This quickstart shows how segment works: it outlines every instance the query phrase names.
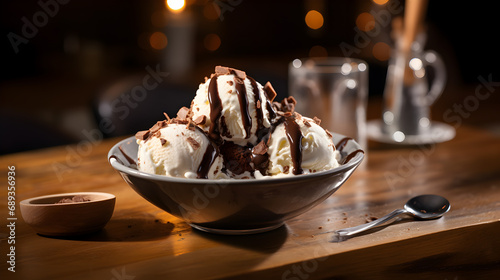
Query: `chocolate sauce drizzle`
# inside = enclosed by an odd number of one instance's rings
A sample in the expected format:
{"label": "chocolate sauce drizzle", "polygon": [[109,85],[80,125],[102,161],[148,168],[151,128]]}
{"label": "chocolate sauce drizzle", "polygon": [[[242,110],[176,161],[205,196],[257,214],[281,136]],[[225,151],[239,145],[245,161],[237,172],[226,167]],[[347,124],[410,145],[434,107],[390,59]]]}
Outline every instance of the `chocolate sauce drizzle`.
{"label": "chocolate sauce drizzle", "polygon": [[214,75],[211,79],[209,84],[208,91],[208,97],[210,105],[210,118],[211,122],[209,130],[209,135],[213,135],[214,134],[216,129],[216,125],[219,120],[221,116],[222,108],[222,102],[220,98],[218,90],[217,79],[218,75]]}
{"label": "chocolate sauce drizzle", "polygon": [[244,80],[243,80],[239,78],[235,78],[234,80],[235,82],[235,86],[239,101],[240,109],[241,115],[242,113],[242,123],[246,133],[245,139],[249,138],[251,134],[252,121],[249,113],[249,109],[247,97],[246,88],[244,84]]}
{"label": "chocolate sauce drizzle", "polygon": [[136,165],[136,161],[130,157],[130,156],[125,153],[121,146],[118,147],[119,150],[130,165]]}
{"label": "chocolate sauce drizzle", "polygon": [[[349,162],[351,160],[359,153],[364,153],[364,151],[360,149],[358,149],[343,157],[342,160],[341,159],[340,164],[345,164]],[[353,140],[353,138],[347,137],[346,137],[342,139],[337,143],[336,147],[339,152],[343,152],[344,149],[349,141]]]}
{"label": "chocolate sauce drizzle", "polygon": [[294,175],[303,174],[303,169],[301,168],[302,158],[302,146],[301,141],[303,136],[300,130],[300,126],[296,123],[295,119],[292,114],[292,116],[286,117],[284,124],[286,133],[290,146],[290,154],[292,159],[293,167],[292,171]]}
{"label": "chocolate sauce drizzle", "polygon": [[[259,89],[257,83],[253,78],[249,77],[248,77],[251,83],[253,90],[254,97],[254,101],[256,105],[256,109],[257,129],[257,135],[259,135],[258,131],[259,132],[262,129],[263,125],[263,107],[262,101],[260,97],[260,94]],[[258,107],[257,104],[261,104]]]}
{"label": "chocolate sauce drizzle", "polygon": [[348,142],[348,141],[353,140],[353,138],[347,137],[343,138],[336,144],[338,145],[335,145],[336,149],[340,151],[340,153],[344,149]]}
{"label": "chocolate sauce drizzle", "polygon": [[213,164],[219,153],[212,143],[210,142],[208,145],[201,162],[197,170],[197,178],[202,179],[207,179],[210,168]]}
{"label": "chocolate sauce drizzle", "polygon": [[347,163],[355,157],[358,153],[363,153],[364,155],[364,151],[360,149],[358,149],[354,151],[349,154],[341,160],[340,164],[345,164]]}

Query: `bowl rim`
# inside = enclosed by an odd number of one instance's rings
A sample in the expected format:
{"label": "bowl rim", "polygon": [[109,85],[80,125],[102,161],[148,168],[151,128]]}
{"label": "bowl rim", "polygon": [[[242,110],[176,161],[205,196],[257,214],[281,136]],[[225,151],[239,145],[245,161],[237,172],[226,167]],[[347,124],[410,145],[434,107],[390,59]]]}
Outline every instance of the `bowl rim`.
{"label": "bowl rim", "polygon": [[[20,201],[20,205],[34,207],[58,207],[76,205],[82,205],[96,203],[116,199],[116,196],[112,194],[103,192],[72,192],[70,193],[61,193],[39,196],[30,198]],[[62,203],[58,204],[54,203],[30,203],[36,200],[44,199],[49,198],[74,196],[76,195],[94,195],[99,197],[98,199],[84,202],[66,203]]]}
{"label": "bowl rim", "polygon": [[122,144],[130,145],[131,141],[135,143],[135,136],[128,137],[115,144],[109,151],[107,156],[108,161],[115,170],[131,175],[145,179],[176,183],[197,184],[220,184],[221,182],[227,185],[264,184],[269,183],[283,183],[291,181],[296,181],[302,179],[306,180],[317,177],[327,176],[333,174],[341,173],[351,169],[355,168],[360,164],[364,157],[365,152],[355,140],[349,137],[336,133],[330,133],[341,139],[350,138],[349,142],[354,143],[355,147],[352,152],[359,150],[363,151],[358,153],[348,162],[332,169],[313,173],[297,175],[298,176],[266,176],[266,178],[261,178],[257,179],[253,178],[245,179],[196,179],[186,178],[170,177],[162,175],[151,174],[134,169],[124,165],[111,156],[118,154],[119,148]]}

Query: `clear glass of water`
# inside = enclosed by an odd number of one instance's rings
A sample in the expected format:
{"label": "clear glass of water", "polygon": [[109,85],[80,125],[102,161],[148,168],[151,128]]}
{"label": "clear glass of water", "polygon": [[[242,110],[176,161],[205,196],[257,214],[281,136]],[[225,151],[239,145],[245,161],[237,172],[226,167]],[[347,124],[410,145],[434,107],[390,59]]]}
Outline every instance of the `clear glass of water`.
{"label": "clear glass of water", "polygon": [[311,117],[316,116],[322,120],[322,126],[332,132],[339,133],[355,139],[365,151],[367,147],[366,130],[366,115],[368,91],[368,64],[362,60],[342,57],[333,57],[329,58],[318,58],[296,59],[289,64],[289,94],[297,100],[296,111],[304,116]]}

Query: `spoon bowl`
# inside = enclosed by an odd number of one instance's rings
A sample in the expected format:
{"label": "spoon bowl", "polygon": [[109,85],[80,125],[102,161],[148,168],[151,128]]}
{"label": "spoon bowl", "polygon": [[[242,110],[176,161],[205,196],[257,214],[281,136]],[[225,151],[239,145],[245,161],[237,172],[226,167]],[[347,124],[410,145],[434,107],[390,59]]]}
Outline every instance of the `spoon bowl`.
{"label": "spoon bowl", "polygon": [[450,205],[449,201],[445,198],[441,196],[437,195],[421,195],[412,198],[406,203],[404,207],[407,212],[417,218],[423,220],[434,219],[438,218],[442,216],[450,210]]}

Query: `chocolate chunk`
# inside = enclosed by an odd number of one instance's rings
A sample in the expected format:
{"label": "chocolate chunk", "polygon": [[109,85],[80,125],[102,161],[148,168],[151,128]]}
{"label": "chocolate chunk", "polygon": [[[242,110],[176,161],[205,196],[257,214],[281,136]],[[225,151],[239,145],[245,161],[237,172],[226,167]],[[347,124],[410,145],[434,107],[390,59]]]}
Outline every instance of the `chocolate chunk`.
{"label": "chocolate chunk", "polygon": [[188,119],[188,123],[186,124],[186,128],[192,131],[195,131],[196,127],[195,126],[192,122],[191,119]]}
{"label": "chocolate chunk", "polygon": [[163,138],[160,138],[161,145],[164,146],[167,142],[167,140]]}
{"label": "chocolate chunk", "polygon": [[201,145],[194,139],[192,137],[188,137],[187,140],[187,141],[193,148],[195,150],[199,149]]}
{"label": "chocolate chunk", "polygon": [[264,88],[264,92],[265,92],[267,97],[270,102],[272,102],[277,95],[277,94],[270,82],[269,81],[265,84]]}
{"label": "chocolate chunk", "polygon": [[135,134],[135,138],[139,140],[145,140],[149,137],[150,133],[150,131],[148,130],[143,130],[145,131],[140,131]]}
{"label": "chocolate chunk", "polygon": [[150,132],[154,135],[157,132],[162,128],[167,126],[168,124],[166,120],[162,120],[164,121],[158,121],[154,126],[150,128]]}
{"label": "chocolate chunk", "polygon": [[284,99],[283,98],[282,105],[282,110],[285,112],[294,112],[294,109],[296,104],[296,100],[292,97],[288,97]]}
{"label": "chocolate chunk", "polygon": [[234,84],[234,82],[230,80],[226,82],[231,86],[235,85]]}
{"label": "chocolate chunk", "polygon": [[186,107],[181,107],[183,108],[180,108],[177,114],[177,118],[184,120],[185,119],[189,118],[190,114],[190,109]]}
{"label": "chocolate chunk", "polygon": [[204,125],[206,123],[206,119],[207,119],[205,115],[200,115],[202,116],[197,117],[194,121],[195,124],[200,125]]}
{"label": "chocolate chunk", "polygon": [[264,140],[263,140],[260,142],[253,148],[252,153],[258,155],[262,155],[266,154],[268,150],[268,146],[266,144]]}
{"label": "chocolate chunk", "polygon": [[246,73],[243,71],[236,69],[223,66],[216,66],[215,69],[215,74],[220,75],[226,75],[233,74],[238,78],[242,79],[242,80],[246,78]]}

